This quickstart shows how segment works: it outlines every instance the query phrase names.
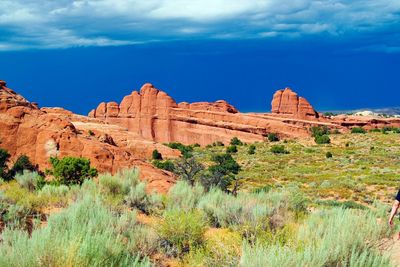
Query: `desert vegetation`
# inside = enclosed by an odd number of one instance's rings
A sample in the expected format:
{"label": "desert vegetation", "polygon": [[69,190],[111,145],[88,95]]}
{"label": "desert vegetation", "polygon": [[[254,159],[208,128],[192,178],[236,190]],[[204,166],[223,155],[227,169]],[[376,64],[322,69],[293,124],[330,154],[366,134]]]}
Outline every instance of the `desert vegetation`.
{"label": "desert vegetation", "polygon": [[[1,239],[0,248],[0,266],[322,266],[395,266],[389,257],[379,246],[382,239],[392,235],[394,230],[386,225],[388,205],[399,179],[396,158],[400,150],[396,131],[330,135],[331,144],[316,144],[313,136],[308,140],[286,140],[248,144],[236,139],[226,147],[221,145],[204,147],[175,144],[171,145],[182,152],[180,158],[172,160],[157,159],[158,164],[166,166],[180,178],[165,196],[147,190],[146,183],[140,180],[138,169],[125,169],[113,175],[105,173],[98,174],[87,160],[74,158],[51,159],[53,168],[44,174],[31,169],[27,161],[12,176],[6,162],[8,152],[4,151],[2,172],[5,177],[0,184]],[[227,152],[228,146],[236,146],[238,153]]]}

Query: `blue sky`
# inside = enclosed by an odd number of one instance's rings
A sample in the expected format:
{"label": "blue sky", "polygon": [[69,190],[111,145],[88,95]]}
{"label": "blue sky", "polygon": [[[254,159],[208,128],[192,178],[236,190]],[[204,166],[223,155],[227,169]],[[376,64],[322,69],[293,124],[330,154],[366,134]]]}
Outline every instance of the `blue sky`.
{"label": "blue sky", "polygon": [[9,86],[33,101],[39,102],[43,106],[61,106],[83,114],[102,101],[119,100],[145,82],[151,82],[171,95],[178,101],[196,101],[225,99],[244,111],[252,110],[269,111],[271,95],[277,89],[289,86],[308,98],[317,109],[346,109],[370,107],[400,106],[400,0],[326,1],[294,0],[194,0],[190,1],[178,0],[119,0],[75,1],[1,0],[0,5],[0,79],[6,80]]}

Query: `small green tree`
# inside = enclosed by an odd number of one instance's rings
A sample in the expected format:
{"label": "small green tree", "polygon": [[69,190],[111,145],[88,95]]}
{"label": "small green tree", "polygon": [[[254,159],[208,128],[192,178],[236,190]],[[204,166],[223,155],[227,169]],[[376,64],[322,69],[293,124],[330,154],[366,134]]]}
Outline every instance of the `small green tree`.
{"label": "small green tree", "polygon": [[20,155],[22,156],[19,156],[12,168],[11,167],[10,174],[11,176],[15,176],[17,174],[22,174],[24,170],[27,170],[33,172],[38,172],[38,170],[36,166],[31,163],[29,157],[25,155]]}
{"label": "small green tree", "polygon": [[331,152],[327,152],[326,154],[326,158],[332,158],[333,156],[333,154]]}
{"label": "small green tree", "polygon": [[205,168],[205,167],[193,157],[189,158],[183,158],[177,161],[176,160],[175,166],[174,173],[178,175],[182,179],[186,181],[191,185],[193,186],[195,183],[200,172],[201,173]]}
{"label": "small green tree", "polygon": [[10,157],[10,155],[7,150],[0,148],[0,178],[4,179],[5,180],[9,180],[8,174],[8,170],[7,163]]}
{"label": "small green tree", "polygon": [[50,157],[50,162],[53,168],[49,172],[54,176],[56,181],[60,184],[69,185],[78,184],[82,184],[85,179],[89,179],[95,177],[98,173],[95,168],[91,168],[89,160],[84,158],[66,157],[61,159]]}
{"label": "small green tree", "polygon": [[240,165],[234,160],[231,154],[226,153],[224,154],[216,154],[212,156],[212,160],[215,164],[211,166],[207,169],[207,172],[203,174],[200,178],[200,182],[207,191],[214,187],[217,187],[224,191],[229,192],[229,188],[232,184],[232,183],[236,181],[236,176],[241,169]]}
{"label": "small green tree", "polygon": [[159,153],[159,152],[156,148],[154,151],[153,149],[152,155],[152,159],[155,160],[162,160],[163,158],[161,153]]}
{"label": "small green tree", "polygon": [[251,155],[255,154],[256,147],[253,143],[252,145],[250,145],[248,150],[248,154]]}
{"label": "small green tree", "polygon": [[233,137],[231,140],[230,144],[234,146],[239,146],[243,145],[243,142],[239,139],[237,137]]}
{"label": "small green tree", "polygon": [[279,140],[279,138],[277,134],[275,133],[269,133],[268,136],[268,140],[271,142],[278,142]]}
{"label": "small green tree", "polygon": [[238,151],[237,146],[235,145],[231,145],[227,147],[226,150],[227,153],[232,153],[230,154],[234,153],[237,153]]}

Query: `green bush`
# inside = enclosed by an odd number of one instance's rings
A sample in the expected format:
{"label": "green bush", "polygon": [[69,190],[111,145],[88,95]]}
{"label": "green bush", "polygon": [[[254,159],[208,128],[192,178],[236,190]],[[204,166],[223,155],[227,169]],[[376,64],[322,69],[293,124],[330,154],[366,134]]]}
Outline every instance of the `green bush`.
{"label": "green bush", "polygon": [[252,144],[253,145],[250,145],[248,150],[248,154],[251,155],[255,154],[256,146]]}
{"label": "green bush", "polygon": [[377,128],[374,128],[369,131],[371,132],[381,132],[381,129]]}
{"label": "green bush", "polygon": [[227,147],[226,150],[227,153],[237,153],[238,151],[237,146],[235,145],[231,145]]}
{"label": "green bush", "polygon": [[275,142],[279,141],[279,138],[277,134],[275,133],[269,133],[268,136],[268,140],[271,142]]}
{"label": "green bush", "polygon": [[190,186],[186,181],[179,181],[169,190],[167,198],[167,209],[177,209],[185,211],[190,211],[196,208],[198,203],[200,199],[204,194],[204,188],[196,183],[194,186]]}
{"label": "green bush", "polygon": [[233,137],[230,142],[230,145],[235,146],[239,146],[243,145],[243,142],[239,139],[237,137]]}
{"label": "green bush", "polygon": [[25,155],[20,155],[11,169],[10,172],[12,176],[22,173],[25,170],[33,172],[37,172],[38,171],[37,167],[33,165],[30,161],[29,157]]}
{"label": "green bush", "polygon": [[8,170],[7,163],[9,161],[10,155],[7,150],[0,148],[0,178],[1,178],[7,181],[8,180],[9,180],[8,174]]}
{"label": "green bush", "polygon": [[162,221],[158,227],[157,230],[160,237],[162,246],[168,255],[181,256],[193,249],[200,247],[203,243],[204,239],[205,225],[202,217],[200,213],[195,211],[189,212],[178,210],[169,210],[164,213]]}
{"label": "green bush", "polygon": [[315,137],[324,135],[328,135],[330,134],[329,129],[327,126],[314,126],[310,128],[310,131],[312,135],[312,137]]}
{"label": "green bush", "polygon": [[0,266],[30,266],[34,267],[45,266],[150,266],[149,261],[145,259],[141,260],[138,256],[136,251],[128,251],[128,248],[123,237],[128,230],[132,229],[132,224],[128,227],[121,227],[126,221],[125,216],[119,217],[106,209],[99,200],[94,199],[90,197],[86,197],[60,213],[50,216],[46,227],[40,228],[33,231],[30,237],[27,232],[6,229],[3,233],[2,237],[4,241],[0,247]]}
{"label": "green bush", "polygon": [[50,161],[53,167],[50,173],[55,176],[55,181],[60,184],[69,185],[78,184],[82,184],[85,179],[89,179],[97,176],[97,171],[95,168],[91,168],[89,160],[84,158],[65,157],[61,159],[55,158],[51,158]]}
{"label": "green bush", "polygon": [[154,151],[153,149],[152,155],[152,159],[155,160],[162,160],[163,158],[161,153],[159,153],[159,152],[156,148]]}
{"label": "green bush", "polygon": [[314,139],[317,144],[330,144],[331,142],[330,137],[327,135],[318,135],[320,136],[316,136],[315,139]]}
{"label": "green bush", "polygon": [[332,158],[333,156],[333,154],[331,152],[327,152],[326,154],[326,158]]}
{"label": "green bush", "polygon": [[33,172],[26,170],[24,170],[22,174],[18,173],[15,177],[16,182],[17,181],[20,186],[30,191],[34,191],[40,189],[45,185],[45,181],[43,177],[38,174],[37,172]]}
{"label": "green bush", "polygon": [[365,134],[366,132],[366,130],[364,128],[360,127],[354,127],[351,129],[351,133],[356,134]]}
{"label": "green bush", "polygon": [[242,257],[240,262],[241,266],[262,266],[266,263],[270,266],[375,266],[379,267],[388,266],[392,266],[388,258],[381,255],[375,248],[374,244],[383,238],[387,233],[387,225],[379,223],[374,213],[357,210],[344,210],[339,208],[335,208],[331,210],[325,210],[314,213],[308,218],[293,237],[292,246],[288,246],[277,243],[267,244],[261,244],[259,243],[254,246],[246,245],[243,248]]}
{"label": "green bush", "polygon": [[189,158],[193,156],[192,151],[193,153],[193,147],[195,146],[186,146],[181,143],[177,142],[175,142],[167,144],[167,146],[173,149],[178,149],[181,153],[184,158]]}
{"label": "green bush", "polygon": [[286,150],[284,145],[273,145],[270,150],[272,153],[277,154],[289,154],[289,151]]}
{"label": "green bush", "polygon": [[154,166],[160,169],[166,170],[172,172],[176,171],[175,170],[175,166],[174,163],[170,160],[164,160],[166,161],[158,160],[153,160],[153,162],[152,162]]}

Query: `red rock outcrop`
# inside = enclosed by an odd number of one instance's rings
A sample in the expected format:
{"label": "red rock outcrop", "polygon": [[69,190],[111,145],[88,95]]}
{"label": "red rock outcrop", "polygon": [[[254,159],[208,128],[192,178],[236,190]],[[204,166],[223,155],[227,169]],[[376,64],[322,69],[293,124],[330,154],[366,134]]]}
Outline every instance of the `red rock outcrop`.
{"label": "red rock outcrop", "polygon": [[0,82],[0,147],[7,149],[12,156],[12,161],[16,159],[19,155],[25,154],[36,164],[43,170],[50,167],[49,158],[53,156],[63,157],[67,156],[84,157],[90,159],[91,163],[101,172],[115,172],[120,169],[136,166],[140,169],[141,177],[149,182],[149,188],[159,190],[157,191],[166,192],[175,180],[174,176],[169,173],[153,167],[152,165],[135,156],[128,150],[115,144],[114,139],[109,136],[101,135],[97,138],[88,136],[76,128],[72,122],[73,115],[61,109],[52,109],[46,108],[42,110],[28,102],[27,100],[10,89],[5,87],[5,82]]}
{"label": "red rock outcrop", "polygon": [[262,141],[269,132],[277,132],[283,136],[308,136],[308,130],[302,125],[283,122],[281,118],[258,114],[240,114],[237,109],[225,101],[221,100],[211,103],[205,102],[189,103],[183,102],[178,104],[164,92],[157,89],[151,84],[145,84],[139,92],[135,91],[123,98],[118,107],[114,104],[113,110],[119,110],[118,116],[108,113],[108,104],[102,103],[89,113],[89,117],[97,118],[109,124],[117,125],[126,128],[130,132],[149,140],[161,143],[168,142],[180,142],[186,144],[198,143],[203,146],[218,141],[228,143],[232,137],[237,137],[246,142]]}
{"label": "red rock outcrop", "polygon": [[273,99],[271,104],[272,106],[272,113],[277,114],[283,115],[287,115],[293,117],[303,119],[316,119],[320,116],[318,114],[308,101],[304,98],[299,96],[293,91],[289,88],[285,88],[284,90],[279,90],[274,94]]}
{"label": "red rock outcrop", "polygon": [[223,100],[219,100],[215,102],[197,102],[193,103],[183,102],[179,103],[178,106],[180,108],[194,110],[198,110],[211,111],[220,112],[237,113],[239,112],[235,107]]}

